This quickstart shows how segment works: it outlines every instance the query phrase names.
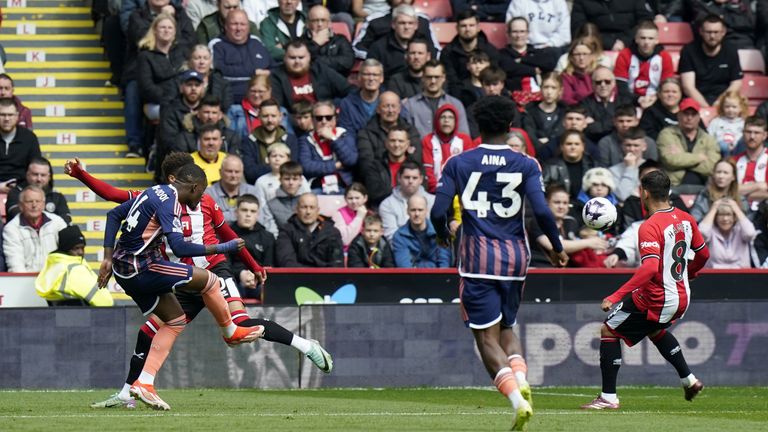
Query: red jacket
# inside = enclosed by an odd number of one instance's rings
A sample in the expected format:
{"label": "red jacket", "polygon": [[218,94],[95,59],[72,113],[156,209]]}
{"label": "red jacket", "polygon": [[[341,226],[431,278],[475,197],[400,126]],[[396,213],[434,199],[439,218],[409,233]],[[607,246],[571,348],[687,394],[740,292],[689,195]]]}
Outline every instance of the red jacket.
{"label": "red jacket", "polygon": [[[434,127],[434,131],[423,138],[422,143],[422,158],[427,180],[426,188],[428,192],[434,193],[442,167],[452,155],[458,154],[476,147],[476,145],[468,135],[457,131],[459,123],[459,116],[458,111],[452,104],[444,104],[437,109],[433,122]],[[445,135],[439,131],[439,119],[442,113],[449,110],[452,111],[456,119],[456,125],[451,135]],[[440,147],[439,152],[436,146],[439,142]]]}

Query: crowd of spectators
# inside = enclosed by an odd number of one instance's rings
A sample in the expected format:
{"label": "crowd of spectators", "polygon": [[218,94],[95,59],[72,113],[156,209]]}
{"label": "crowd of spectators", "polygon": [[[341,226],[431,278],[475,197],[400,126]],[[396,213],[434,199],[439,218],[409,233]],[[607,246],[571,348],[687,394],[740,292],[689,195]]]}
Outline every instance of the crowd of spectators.
{"label": "crowd of spectators", "polygon": [[[121,24],[105,30],[105,46],[114,71],[112,82],[123,90],[128,157],[146,157],[148,169],[155,169],[170,151],[188,151],[209,176],[209,192],[259,261],[276,266],[341,267],[449,267],[455,263],[450,250],[437,242],[428,216],[444,163],[450,156],[472,149],[480,142],[471,105],[486,95],[503,95],[517,102],[520,114],[510,125],[509,145],[540,161],[547,197],[574,265],[589,267],[637,266],[636,228],[646,215],[638,199],[639,177],[651,170],[666,170],[674,187],[671,202],[695,215],[712,250],[711,267],[766,267],[766,200],[768,196],[768,101],[759,105],[741,95],[745,80],[738,49],[765,49],[768,0],[645,0],[450,0],[452,14],[431,17],[420,12],[412,0],[353,0],[349,1],[249,0],[133,0],[103,19]],[[41,180],[51,168],[41,161],[29,111],[13,93],[12,77],[0,73],[0,140],[3,145],[0,191],[15,197],[43,192],[47,210],[68,220],[66,202]],[[602,195],[618,205],[620,221],[605,234],[583,228],[579,211],[587,199]],[[689,22],[695,37],[690,43],[668,48],[659,43],[659,28],[669,22]],[[23,199],[14,198],[5,235],[37,220],[25,220]],[[534,265],[546,265],[537,245],[546,240],[532,221],[529,227]],[[492,43],[481,24],[495,21],[506,31],[506,44]],[[455,38],[442,44],[435,26],[437,21],[453,22]],[[457,241],[461,235],[458,198],[450,227]],[[328,206],[334,199],[345,204]]]}

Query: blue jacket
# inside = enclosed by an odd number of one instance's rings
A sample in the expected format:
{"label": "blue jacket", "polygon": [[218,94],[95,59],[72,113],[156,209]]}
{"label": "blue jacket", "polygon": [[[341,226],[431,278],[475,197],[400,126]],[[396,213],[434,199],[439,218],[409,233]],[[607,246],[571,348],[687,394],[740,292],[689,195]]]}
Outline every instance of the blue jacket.
{"label": "blue jacket", "polygon": [[229,41],[224,34],[210,41],[208,46],[212,53],[212,61],[214,68],[222,73],[224,78],[229,82],[234,104],[241,101],[246,93],[248,82],[254,74],[256,69],[269,70],[273,67],[274,63],[266,48],[256,36],[251,35],[249,40],[243,45],[237,45]]}
{"label": "blue jacket", "polygon": [[[319,178],[323,176],[338,173],[346,186],[350,185],[353,180],[352,172],[358,160],[358,152],[355,138],[353,134],[349,133],[341,127],[336,127],[336,138],[332,143],[332,149],[333,157],[327,160],[323,160],[319,146],[314,138],[314,134],[310,133],[299,138],[299,157],[298,159],[304,170],[304,175],[312,183],[314,178]],[[344,167],[337,171],[335,167],[335,161],[340,161]]]}
{"label": "blue jacket", "polygon": [[[248,138],[250,132],[247,127],[246,116],[257,117],[253,112],[246,113],[240,101],[236,101],[229,108],[226,114],[230,121],[230,128],[241,136],[241,142],[245,142]],[[281,114],[284,116],[280,124],[289,134],[294,134],[293,126],[289,120],[289,113],[284,107],[280,107]]]}
{"label": "blue jacket", "polygon": [[[340,101],[339,108],[338,126],[339,126],[355,134],[366,126],[372,117],[376,114],[375,107],[373,112],[369,115],[365,108],[366,104],[360,95],[360,91],[354,91]],[[374,105],[378,107],[378,97]]]}
{"label": "blue jacket", "polygon": [[438,245],[436,232],[430,220],[426,219],[427,226],[426,230],[427,244],[422,244],[411,228],[410,223],[407,223],[398,229],[393,236],[392,245],[396,267],[403,268],[446,268],[451,266],[451,251],[444,247]]}

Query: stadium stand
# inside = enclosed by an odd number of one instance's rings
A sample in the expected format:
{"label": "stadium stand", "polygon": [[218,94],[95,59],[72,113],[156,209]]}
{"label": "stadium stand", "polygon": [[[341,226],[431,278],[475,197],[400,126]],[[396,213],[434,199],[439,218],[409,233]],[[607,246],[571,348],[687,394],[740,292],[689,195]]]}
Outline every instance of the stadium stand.
{"label": "stadium stand", "polygon": [[740,65],[744,73],[756,73],[765,74],[765,62],[761,51],[756,49],[741,49],[737,52],[739,53]]}
{"label": "stadium stand", "polygon": [[691,26],[687,23],[680,23],[670,22],[659,25],[659,43],[663,45],[667,50],[674,51],[680,51],[683,46],[693,41],[694,38]]}
{"label": "stadium stand", "polygon": [[453,13],[450,2],[446,0],[416,0],[413,5],[417,12],[424,14],[430,17],[431,21],[444,21],[448,20],[452,17]]}
{"label": "stadium stand", "polygon": [[480,27],[488,39],[488,41],[496,47],[496,48],[501,49],[507,45],[506,25],[505,23],[481,22]]}
{"label": "stadium stand", "polygon": [[456,23],[454,22],[445,22],[443,23],[432,23],[432,27],[437,37],[438,42],[443,46],[449,44],[457,34]]}
{"label": "stadium stand", "polygon": [[343,35],[348,41],[352,42],[352,35],[350,34],[349,27],[345,23],[339,22],[331,22],[331,28],[334,33],[339,35]]}
{"label": "stadium stand", "polygon": [[750,106],[759,106],[763,101],[768,100],[768,79],[765,75],[751,74],[745,74],[742,87],[742,94],[748,98]]}
{"label": "stadium stand", "polygon": [[707,127],[712,119],[718,115],[717,109],[713,107],[709,107],[705,108],[702,108],[700,111],[701,120],[705,127]]}

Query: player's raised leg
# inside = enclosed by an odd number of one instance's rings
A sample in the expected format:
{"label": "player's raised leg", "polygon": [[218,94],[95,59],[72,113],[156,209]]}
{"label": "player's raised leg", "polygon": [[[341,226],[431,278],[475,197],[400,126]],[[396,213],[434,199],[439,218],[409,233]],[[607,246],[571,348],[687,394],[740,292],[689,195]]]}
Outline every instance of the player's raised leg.
{"label": "player's raised leg", "polygon": [[704,386],[702,382],[693,375],[684,357],[681,347],[677,340],[671,333],[666,330],[661,330],[649,336],[649,337],[660,353],[677,371],[681,381],[684,391],[684,396],[687,401],[691,401],[703,390]]}

